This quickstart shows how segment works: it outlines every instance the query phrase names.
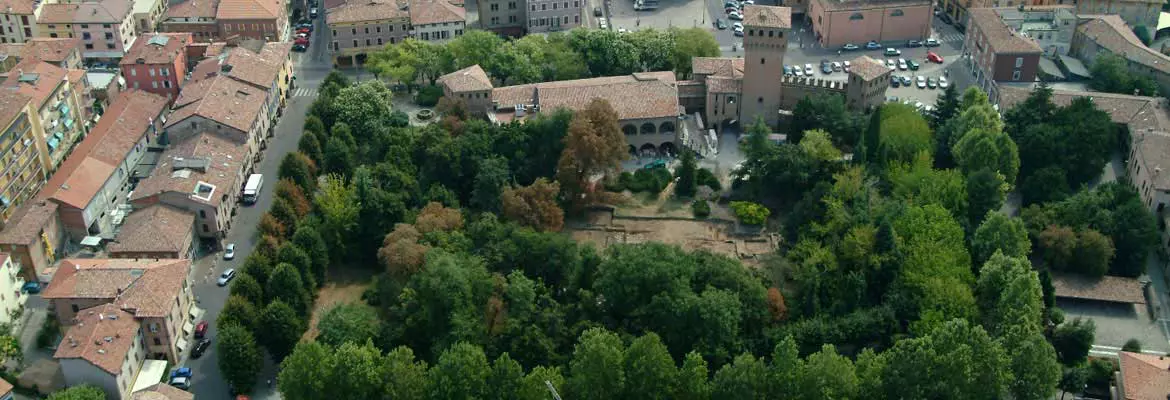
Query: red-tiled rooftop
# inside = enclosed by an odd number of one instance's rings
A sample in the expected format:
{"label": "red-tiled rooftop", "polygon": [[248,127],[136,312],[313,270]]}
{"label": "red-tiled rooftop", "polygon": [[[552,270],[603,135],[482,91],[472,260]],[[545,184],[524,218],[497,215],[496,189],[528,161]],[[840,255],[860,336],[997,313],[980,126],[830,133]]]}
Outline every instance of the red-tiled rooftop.
{"label": "red-tiled rooftop", "polygon": [[791,8],[778,6],[754,5],[746,5],[743,11],[744,15],[743,24],[747,26],[761,28],[791,29]]}
{"label": "red-tiled rooftop", "polygon": [[24,48],[21,54],[22,59],[33,59],[53,63],[60,63],[65,61],[74,50],[80,51],[82,47],[82,43],[80,38],[34,38],[24,44]]}
{"label": "red-tiled rooftop", "polygon": [[113,375],[120,375],[121,367],[134,341],[138,340],[139,324],[130,313],[121,310],[112,304],[106,304],[79,311],[77,315],[78,323],[68,328],[53,357],[59,359],[83,359]]}
{"label": "red-tiled rooftop", "polygon": [[418,26],[442,23],[461,22],[465,21],[465,10],[458,6],[452,4],[446,0],[410,0],[409,12],[412,24]]}
{"label": "red-tiled rooftop", "polygon": [[1071,274],[1053,273],[1052,278],[1055,294],[1058,297],[1119,303],[1145,304],[1142,283],[1133,278],[1106,276],[1096,279]]}
{"label": "red-tiled rooftop", "polygon": [[1120,385],[1123,390],[1121,400],[1163,400],[1170,399],[1170,357],[1140,353],[1124,352],[1118,352],[1120,369]]}
{"label": "red-tiled rooftop", "polygon": [[215,18],[220,0],[188,0],[169,5],[164,14],[164,19],[179,18],[194,18],[198,17],[209,18]]}
{"label": "red-tiled rooftop", "polygon": [[466,68],[444,75],[438,79],[438,82],[446,86],[453,92],[480,91],[492,90],[493,86],[485,71],[477,64]]}
{"label": "red-tiled rooftop", "polygon": [[194,215],[190,212],[162,204],[156,204],[135,211],[126,217],[114,242],[107,245],[107,249],[111,254],[122,253],[155,253],[168,252],[179,253],[191,243],[184,243],[190,240],[194,222]]}
{"label": "red-tiled rooftop", "polygon": [[0,230],[0,244],[13,245],[29,245],[39,238],[42,231],[52,218],[56,218],[58,206],[56,202],[40,200],[33,200],[22,203],[12,214],[2,230]]}
{"label": "red-tiled rooftop", "polygon": [[144,33],[131,47],[121,59],[120,64],[125,65],[135,64],[141,62],[145,64],[157,64],[172,63],[181,55],[185,53],[186,46],[193,41],[191,33]]}
{"label": "red-tiled rooftop", "polygon": [[49,285],[42,291],[42,297],[49,299],[90,299],[115,301],[118,307],[139,317],[161,317],[167,315],[180,294],[190,266],[190,261],[182,259],[64,259]]}

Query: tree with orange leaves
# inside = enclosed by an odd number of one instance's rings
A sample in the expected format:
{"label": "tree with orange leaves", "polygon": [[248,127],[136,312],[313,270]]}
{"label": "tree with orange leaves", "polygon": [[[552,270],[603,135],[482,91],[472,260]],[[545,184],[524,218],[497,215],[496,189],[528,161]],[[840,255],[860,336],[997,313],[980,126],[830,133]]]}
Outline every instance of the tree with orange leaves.
{"label": "tree with orange leaves", "polygon": [[575,113],[569,125],[565,140],[565,146],[558,164],[557,178],[566,201],[577,209],[597,199],[600,186],[595,183],[597,177],[620,171],[622,162],[627,156],[627,142],[619,127],[617,113],[607,101],[595,98],[584,110]]}
{"label": "tree with orange leaves", "polygon": [[521,187],[514,187],[506,188],[501,196],[502,213],[507,218],[540,231],[551,232],[561,231],[564,221],[564,213],[557,201],[557,196],[560,191],[560,185],[556,182],[551,182],[544,178],[539,178],[532,185]]}

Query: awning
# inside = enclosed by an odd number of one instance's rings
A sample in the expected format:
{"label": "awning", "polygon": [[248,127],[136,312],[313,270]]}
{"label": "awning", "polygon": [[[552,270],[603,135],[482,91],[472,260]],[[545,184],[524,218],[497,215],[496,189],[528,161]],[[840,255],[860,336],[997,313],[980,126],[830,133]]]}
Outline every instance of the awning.
{"label": "awning", "polygon": [[50,150],[54,149],[59,145],[60,139],[56,138],[57,137],[51,137],[47,142],[47,144]]}
{"label": "awning", "polygon": [[101,238],[98,236],[87,236],[81,240],[80,244],[84,246],[88,246],[93,247],[99,246],[101,243]]}
{"label": "awning", "polygon": [[167,368],[168,362],[165,360],[159,360],[147,359],[142,362],[141,367],[132,387],[131,393],[145,389],[162,381],[167,374]]}
{"label": "awning", "polygon": [[72,129],[72,128],[74,124],[73,120],[70,118],[66,118],[64,121],[64,126],[68,129]]}
{"label": "awning", "polygon": [[70,110],[69,106],[67,104],[63,103],[62,104],[60,108],[60,111],[65,114],[69,114]]}
{"label": "awning", "polygon": [[186,354],[186,352],[189,347],[189,342],[186,338],[182,338],[177,342],[178,352],[180,354]]}
{"label": "awning", "polygon": [[1061,55],[1060,58],[1061,63],[1066,67],[1070,75],[1073,75],[1084,78],[1091,78],[1091,74],[1087,67],[1078,59],[1069,56]]}
{"label": "awning", "polygon": [[1045,57],[1039,57],[1039,67],[1041,71],[1045,74],[1053,77],[1059,80],[1064,80],[1065,78],[1064,74],[1060,70],[1054,61]]}

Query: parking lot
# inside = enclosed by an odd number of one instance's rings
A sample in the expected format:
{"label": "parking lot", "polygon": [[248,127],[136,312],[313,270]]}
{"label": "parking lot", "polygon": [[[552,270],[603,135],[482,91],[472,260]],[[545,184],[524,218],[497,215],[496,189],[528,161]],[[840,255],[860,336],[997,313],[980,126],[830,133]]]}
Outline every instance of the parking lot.
{"label": "parking lot", "polygon": [[680,27],[687,28],[699,26],[710,28],[710,20],[704,3],[711,0],[659,0],[657,10],[635,11],[633,0],[609,0],[610,28],[618,32],[622,29],[631,30],[650,28],[661,29],[667,29],[671,27]]}

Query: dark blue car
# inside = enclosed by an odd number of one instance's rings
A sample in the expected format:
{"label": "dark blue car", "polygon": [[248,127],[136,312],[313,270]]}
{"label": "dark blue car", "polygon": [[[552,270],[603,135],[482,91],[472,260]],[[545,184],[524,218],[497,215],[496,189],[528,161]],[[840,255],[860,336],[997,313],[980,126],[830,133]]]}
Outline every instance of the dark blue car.
{"label": "dark blue car", "polygon": [[27,282],[22,286],[21,290],[26,293],[33,294],[39,294],[42,288],[38,282]]}
{"label": "dark blue car", "polygon": [[190,368],[186,367],[180,367],[173,370],[170,376],[172,379],[180,377],[188,377],[188,378],[193,376],[193,372]]}

